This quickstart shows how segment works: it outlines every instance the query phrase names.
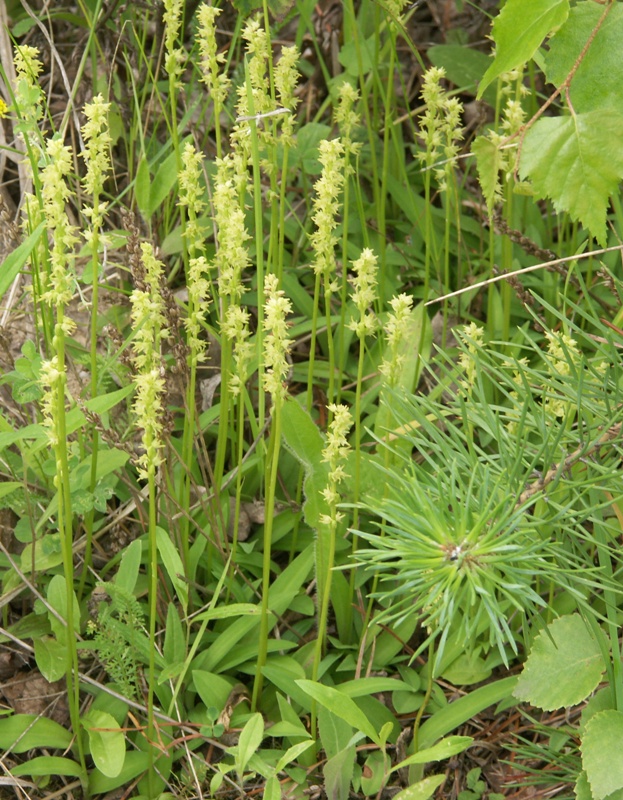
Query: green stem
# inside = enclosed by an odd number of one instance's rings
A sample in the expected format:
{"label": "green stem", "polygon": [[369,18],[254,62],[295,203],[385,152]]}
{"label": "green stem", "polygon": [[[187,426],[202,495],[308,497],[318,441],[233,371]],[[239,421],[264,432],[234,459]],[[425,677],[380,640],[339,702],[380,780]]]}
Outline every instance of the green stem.
{"label": "green stem", "polygon": [[275,493],[277,480],[281,433],[281,400],[276,398],[272,413],[272,422],[266,467],[265,510],[262,569],[262,590],[261,613],[258,652],[255,677],[252,696],[252,710],[256,711],[263,687],[263,676],[262,671],[266,661],[268,645],[269,625],[269,609],[268,604],[270,587],[272,544],[272,537],[275,503]]}
{"label": "green stem", "polygon": [[149,760],[148,780],[150,785],[149,796],[154,798],[155,790],[152,784],[154,779],[155,745],[154,687],[156,682],[155,667],[157,604],[158,582],[158,558],[156,525],[157,527],[157,508],[156,499],[155,468],[150,465],[148,472],[149,515],[148,526],[149,574],[149,643],[147,711],[148,716],[147,725],[147,737]]}

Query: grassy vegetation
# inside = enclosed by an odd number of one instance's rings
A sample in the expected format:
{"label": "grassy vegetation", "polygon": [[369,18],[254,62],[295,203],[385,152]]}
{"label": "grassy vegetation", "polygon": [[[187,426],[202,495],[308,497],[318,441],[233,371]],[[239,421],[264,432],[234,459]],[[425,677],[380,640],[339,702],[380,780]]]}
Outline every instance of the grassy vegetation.
{"label": "grassy vegetation", "polygon": [[[0,454],[0,562],[5,713],[0,719],[5,784],[22,797],[230,798],[494,798],[539,792],[600,800],[623,790],[616,763],[623,738],[623,679],[619,638],[621,595],[621,289],[620,120],[591,93],[593,56],[623,24],[620,3],[582,2],[536,34],[532,53],[508,38],[520,5],[509,0],[493,27],[497,57],[469,25],[490,30],[483,12],[463,1],[446,5],[454,26],[435,20],[441,44],[423,44],[416,35],[430,12],[392,0],[345,2],[325,14],[311,2],[254,11],[165,0],[164,6],[91,1],[41,10],[13,1],[1,50],[5,98],[4,145]],[[540,40],[567,23],[538,55]],[[570,35],[589,20],[584,42]],[[43,702],[23,689],[31,680]]]}

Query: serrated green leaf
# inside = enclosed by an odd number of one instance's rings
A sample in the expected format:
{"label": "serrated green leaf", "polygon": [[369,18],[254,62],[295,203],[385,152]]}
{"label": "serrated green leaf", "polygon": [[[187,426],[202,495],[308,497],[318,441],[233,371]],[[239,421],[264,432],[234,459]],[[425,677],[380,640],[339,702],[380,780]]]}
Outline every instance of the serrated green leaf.
{"label": "serrated green leaf", "polygon": [[83,725],[88,735],[92,758],[97,768],[107,777],[114,778],[120,774],[124,765],[125,753],[125,743],[124,734],[114,717],[107,712],[91,709],[83,718]]}
{"label": "serrated green leaf", "polygon": [[602,800],[616,792],[623,790],[623,759],[621,759],[621,743],[623,739],[623,712],[614,710],[607,710],[595,714],[587,724],[585,730],[581,745],[582,761],[594,800]]}
{"label": "serrated green leaf", "polygon": [[623,61],[620,48],[623,41],[623,4],[612,2],[608,15],[592,40],[590,46],[578,64],[578,59],[604,12],[604,8],[601,4],[581,2],[572,8],[566,22],[550,41],[544,62],[547,80],[558,87],[566,80],[572,69],[576,68],[569,89],[572,106],[577,113],[587,112],[597,109],[623,108]]}
{"label": "serrated green leaf", "polygon": [[572,219],[580,221],[601,245],[606,245],[606,217],[610,195],[616,191],[623,176],[623,112],[604,109],[567,117],[542,118],[528,131],[523,144],[519,168],[522,178],[530,177],[538,197],[551,199],[557,211],[568,213]]}
{"label": "serrated green leaf", "polygon": [[496,54],[494,60],[485,73],[479,87],[478,98],[482,97],[483,92],[491,82],[502,74],[522,65],[531,59],[544,40],[552,31],[563,24],[569,14],[569,0],[507,0],[493,24],[492,37],[496,46]]}
{"label": "serrated green leaf", "polygon": [[326,707],[358,731],[362,732],[370,739],[380,746],[379,736],[365,714],[352,699],[333,687],[326,686],[310,680],[297,680],[296,683],[308,694],[318,702]]}
{"label": "serrated green leaf", "polygon": [[577,613],[554,620],[536,638],[513,693],[515,697],[548,711],[577,704],[586,698],[597,686],[605,669],[600,646]]}

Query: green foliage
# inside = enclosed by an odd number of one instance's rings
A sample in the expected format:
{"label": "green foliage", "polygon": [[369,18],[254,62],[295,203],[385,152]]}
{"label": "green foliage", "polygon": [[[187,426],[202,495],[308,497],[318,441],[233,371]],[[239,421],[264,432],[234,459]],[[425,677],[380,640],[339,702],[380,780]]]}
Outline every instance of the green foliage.
{"label": "green foliage", "polygon": [[[621,607],[621,270],[615,252],[582,259],[583,251],[623,236],[621,74],[622,2],[505,0],[493,22],[494,60],[462,30],[444,30],[445,45],[416,42],[427,4],[345,2],[339,23],[309,3],[270,2],[247,19],[252,3],[201,8],[195,20],[174,0],[163,6],[119,5],[112,18],[99,3],[50,10],[55,41],[76,44],[76,70],[43,74],[49,55],[27,49],[33,19],[9,2],[9,27],[18,47],[16,83],[3,64],[12,105],[4,122],[19,167],[7,185],[21,226],[7,225],[0,294],[7,302],[2,325],[19,309],[28,316],[21,354],[1,336],[0,505],[18,515],[1,520],[0,577],[5,618],[0,644],[23,642],[47,681],[66,678],[72,731],[32,714],[0,717],[0,744],[17,762],[12,775],[33,777],[54,794],[58,776],[80,779],[85,796],[131,791],[148,800],[174,795],[302,797],[321,784],[330,800],[382,796],[418,800],[449,795],[447,759],[465,776],[464,751],[478,742],[460,729],[484,711],[528,701],[546,710],[582,703],[604,678],[608,687],[587,702],[579,728],[550,734],[540,760],[563,759],[580,800],[603,800],[623,793],[619,768],[623,679],[619,634]],[[456,791],[459,800],[500,799],[487,791],[487,770],[472,769]],[[98,125],[86,128],[74,100],[85,93],[100,93]],[[374,280],[356,287],[364,256],[374,267]],[[504,674],[530,652],[520,677]],[[498,287],[496,269],[518,273]],[[336,423],[354,417],[354,434]],[[555,260],[557,273],[534,264]]]}
{"label": "green foliage", "polygon": [[579,615],[564,616],[550,623],[536,638],[513,693],[516,697],[546,710],[552,710],[577,704],[589,696],[599,684],[606,667],[603,660],[602,649]]}
{"label": "green foliage", "polygon": [[144,612],[134,595],[116,583],[107,583],[96,586],[96,595],[99,601],[95,620],[91,622],[90,627],[98,655],[112,680],[127,698],[137,698],[140,693],[140,665],[145,662],[149,646],[144,627]]}

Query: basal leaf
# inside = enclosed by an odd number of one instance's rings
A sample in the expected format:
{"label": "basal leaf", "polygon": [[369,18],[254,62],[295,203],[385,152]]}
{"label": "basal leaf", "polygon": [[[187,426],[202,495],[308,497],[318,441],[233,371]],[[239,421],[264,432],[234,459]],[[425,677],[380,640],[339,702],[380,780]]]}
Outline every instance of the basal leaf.
{"label": "basal leaf", "polygon": [[38,241],[42,233],[45,223],[41,223],[24,241],[3,260],[0,275],[0,297],[3,297],[11,284],[27,260]]}
{"label": "basal leaf", "polygon": [[346,748],[349,744],[353,734],[353,729],[351,725],[322,704],[318,710],[318,726],[320,738],[324,752],[327,758],[331,758]]}
{"label": "basal leaf", "polygon": [[184,577],[184,567],[179,553],[173,544],[168,533],[163,529],[157,526],[156,530],[157,548],[169,577],[175,589],[177,595],[185,611],[188,604],[188,585]]}
{"label": "basal leaf", "polygon": [[[623,39],[623,4],[612,2],[608,15],[596,34],[577,67],[570,85],[570,97],[574,110],[578,113],[600,109],[623,108],[623,60],[621,56],[621,43]],[[601,4],[581,2],[572,8],[566,22],[551,40],[544,62],[547,80],[559,87],[571,72],[605,9]]]}
{"label": "basal leaf", "polygon": [[264,733],[264,722],[261,713],[255,713],[249,718],[240,734],[237,750],[236,765],[240,774],[242,774],[251,757],[256,753],[261,743]]}
{"label": "basal leaf", "polygon": [[429,747],[441,738],[480,713],[489,706],[511,697],[516,684],[516,678],[512,676],[485,685],[452,702],[431,716],[420,728],[419,744],[421,748]]}
{"label": "basal leaf", "polygon": [[496,54],[494,60],[485,73],[479,87],[478,98],[482,97],[483,92],[490,83],[502,74],[522,65],[531,59],[546,37],[555,29],[564,23],[569,12],[569,0],[508,0],[493,23],[492,36],[496,46]]}
{"label": "basal leaf", "polygon": [[65,674],[67,667],[67,645],[50,636],[44,636],[34,640],[35,660],[40,671],[47,681],[52,682],[59,680]]}
{"label": "basal leaf", "polygon": [[623,176],[623,112],[603,109],[573,116],[544,118],[537,121],[527,134],[523,144],[519,170],[522,177],[530,178],[537,196],[551,199],[557,211],[566,212],[585,226],[600,244],[606,244],[606,217],[610,195],[616,191]]}
{"label": "basal leaf", "polygon": [[114,717],[107,712],[91,709],[83,718],[83,724],[88,734],[92,758],[97,768],[107,777],[114,778],[120,774],[124,764],[125,754],[125,743],[124,734]]}
{"label": "basal leaf", "polygon": [[594,715],[586,726],[581,745],[582,761],[594,800],[600,800],[614,793],[623,790],[623,759],[621,759],[621,743],[623,739],[623,712],[614,710],[607,710]]}
{"label": "basal leaf", "polygon": [[432,775],[404,789],[394,796],[394,800],[426,800],[433,795],[437,788],[444,783],[446,775]]}
{"label": "basal leaf", "polygon": [[26,775],[35,776],[52,776],[83,777],[83,771],[81,765],[69,758],[50,756],[42,756],[36,757],[16,766],[11,769],[11,775],[18,777]]}
{"label": "basal leaf", "polygon": [[16,714],[12,716],[0,718],[0,750],[21,753],[38,748],[64,749],[70,746],[73,738],[70,732],[49,718],[43,717],[38,718],[34,715],[28,714]]}
{"label": "basal leaf", "polygon": [[573,614],[553,621],[536,638],[513,693],[515,697],[548,711],[577,704],[586,698],[598,685],[605,668],[599,643],[592,635],[579,615]]}
{"label": "basal leaf", "polygon": [[392,772],[407,765],[416,764],[424,764],[435,761],[439,761],[447,759],[466,750],[473,742],[473,738],[468,736],[452,736],[442,740],[432,747],[421,750],[408,757],[392,768]]}
{"label": "basal leaf", "polygon": [[348,800],[350,793],[350,789],[356,758],[356,751],[354,745],[344,749],[326,761],[323,769],[324,785],[324,789],[328,800]]}
{"label": "basal leaf", "polygon": [[335,688],[327,686],[308,680],[297,680],[296,683],[307,693],[318,702],[328,708],[334,713],[357,730],[363,733],[376,744],[380,744],[378,735],[365,714],[353,700]]}

